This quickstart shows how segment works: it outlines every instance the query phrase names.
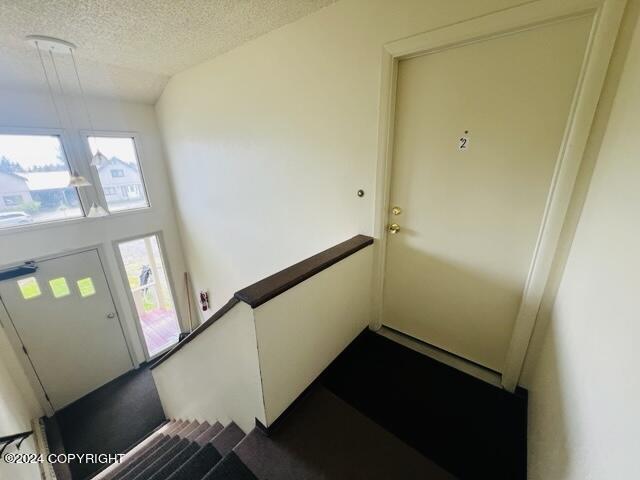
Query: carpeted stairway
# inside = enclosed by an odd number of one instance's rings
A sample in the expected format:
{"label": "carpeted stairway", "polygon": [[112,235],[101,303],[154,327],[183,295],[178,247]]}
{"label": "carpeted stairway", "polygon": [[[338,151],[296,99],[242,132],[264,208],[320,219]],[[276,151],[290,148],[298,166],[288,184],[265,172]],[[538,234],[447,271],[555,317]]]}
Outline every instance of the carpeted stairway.
{"label": "carpeted stairway", "polygon": [[94,480],[347,480],[355,479],[386,480],[391,478],[437,480],[450,480],[454,477],[357,411],[325,388],[317,386],[304,398],[280,427],[269,438],[256,428],[246,436],[233,422],[225,427],[218,423],[212,425],[195,421],[170,421],[128,452],[120,464],[113,465],[96,476]]}
{"label": "carpeted stairway", "polygon": [[[194,480],[220,478],[251,480],[257,478],[239,462],[232,450],[245,436],[241,429],[232,423],[225,427],[216,422],[212,425],[206,422],[200,423],[196,421],[170,421],[128,452],[121,463],[112,466],[95,476],[93,480]],[[224,476],[220,477],[217,472],[222,472]],[[237,471],[239,476],[234,476]]]}

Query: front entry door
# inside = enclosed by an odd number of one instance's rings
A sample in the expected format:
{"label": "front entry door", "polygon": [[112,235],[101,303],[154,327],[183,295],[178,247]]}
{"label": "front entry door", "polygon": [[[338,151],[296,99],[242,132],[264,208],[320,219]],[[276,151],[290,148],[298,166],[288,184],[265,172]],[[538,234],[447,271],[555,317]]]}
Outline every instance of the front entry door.
{"label": "front entry door", "polygon": [[33,274],[0,282],[0,296],[21,342],[27,351],[30,362],[54,409],[58,410],[133,368],[133,366],[97,250],[82,252],[36,263],[38,270]]}
{"label": "front entry door", "polygon": [[399,62],[389,218],[390,229],[398,233],[388,235],[383,305],[383,324],[501,373],[533,254],[580,71],[591,26],[591,18],[582,17],[432,53]]}

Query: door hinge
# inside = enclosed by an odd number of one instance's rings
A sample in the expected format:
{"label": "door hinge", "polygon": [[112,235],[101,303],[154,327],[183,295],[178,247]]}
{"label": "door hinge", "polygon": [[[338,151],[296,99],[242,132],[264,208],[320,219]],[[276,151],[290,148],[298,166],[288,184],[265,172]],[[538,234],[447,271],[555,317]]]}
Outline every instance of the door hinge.
{"label": "door hinge", "polygon": [[47,393],[45,391],[44,394],[45,398],[49,403],[51,402],[49,397]]}
{"label": "door hinge", "polygon": [[24,354],[28,356],[29,355],[27,350],[25,346],[23,345],[22,344],[22,349],[24,353]]}

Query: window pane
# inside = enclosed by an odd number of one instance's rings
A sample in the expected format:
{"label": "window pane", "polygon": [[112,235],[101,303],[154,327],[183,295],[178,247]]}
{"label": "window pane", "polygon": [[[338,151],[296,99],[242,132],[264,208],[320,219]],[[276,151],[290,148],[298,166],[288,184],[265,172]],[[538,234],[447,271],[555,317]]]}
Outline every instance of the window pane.
{"label": "window pane", "polygon": [[37,297],[41,295],[41,291],[37,281],[35,277],[29,277],[29,278],[18,280],[17,283],[21,293],[24,299],[27,300]]}
{"label": "window pane", "polygon": [[50,280],[49,283],[52,293],[55,298],[59,298],[67,296],[70,294],[70,290],[66,280],[63,276],[55,279]]}
{"label": "window pane", "polygon": [[78,288],[80,293],[81,297],[85,298],[94,295],[96,292],[94,284],[91,278],[87,277],[88,278],[81,279],[77,281]]}
{"label": "window pane", "polygon": [[112,212],[138,208],[149,207],[134,141],[131,137],[124,138],[106,137],[88,137],[89,144],[94,155],[98,150],[108,159],[96,167],[98,172],[108,209]]}
{"label": "window pane", "polygon": [[177,342],[180,331],[178,320],[159,243],[156,236],[150,236],[119,244],[119,248],[126,272],[147,347],[150,355],[154,356]]}
{"label": "window pane", "polygon": [[59,137],[46,135],[16,135],[0,134],[0,228],[5,228],[84,216],[80,203],[77,190],[68,186],[70,176],[69,167],[62,148]]}

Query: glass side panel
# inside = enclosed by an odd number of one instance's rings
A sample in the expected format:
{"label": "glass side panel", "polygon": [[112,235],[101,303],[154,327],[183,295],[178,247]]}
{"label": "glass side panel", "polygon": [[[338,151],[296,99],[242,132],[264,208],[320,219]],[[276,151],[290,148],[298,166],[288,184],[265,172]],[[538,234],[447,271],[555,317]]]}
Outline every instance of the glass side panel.
{"label": "glass side panel", "polygon": [[168,276],[161,251],[160,245],[156,236],[150,236],[118,244],[138,316],[149,354],[152,357],[178,342],[180,331],[177,313],[168,280]]}

